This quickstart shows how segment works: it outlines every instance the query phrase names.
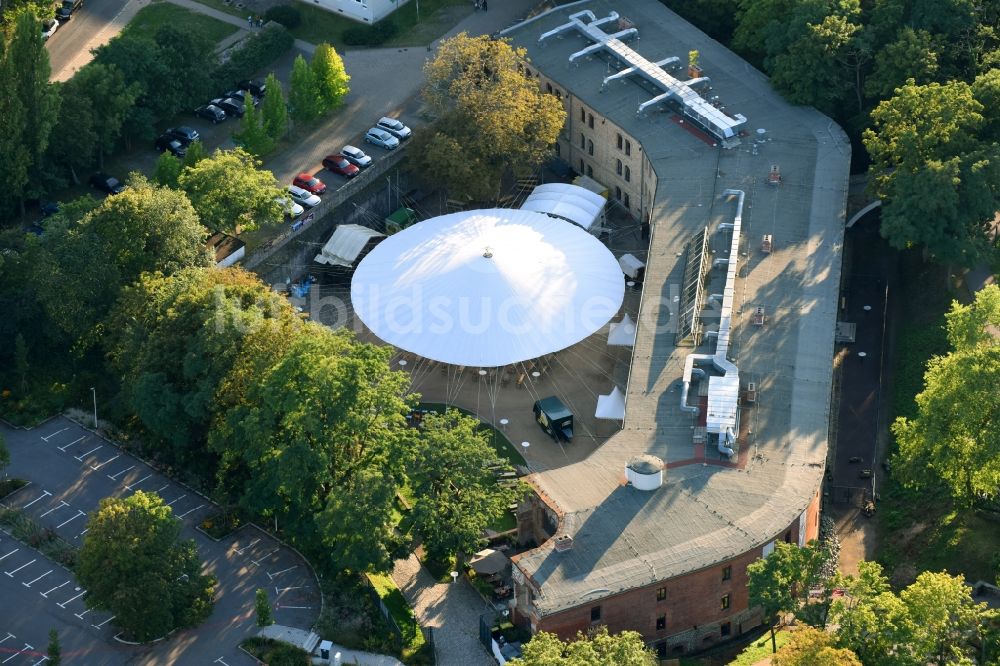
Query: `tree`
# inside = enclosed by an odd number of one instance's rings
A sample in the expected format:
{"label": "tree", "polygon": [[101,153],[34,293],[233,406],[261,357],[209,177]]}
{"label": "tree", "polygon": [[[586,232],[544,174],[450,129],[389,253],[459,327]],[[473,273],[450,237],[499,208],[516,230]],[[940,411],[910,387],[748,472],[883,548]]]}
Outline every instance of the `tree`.
{"label": "tree", "polygon": [[6,444],[6,439],[3,433],[0,433],[0,469],[3,473],[5,479],[7,475],[6,469],[9,465],[11,461],[11,458],[9,450]]}
{"label": "tree", "polygon": [[[437,120],[433,131],[419,134],[415,137],[413,154],[418,172],[436,168],[435,160],[440,159],[452,166],[462,164],[464,169],[460,177],[454,178],[448,173],[434,172],[456,197],[491,198],[498,194],[502,177],[509,169],[519,176],[533,171],[551,155],[551,146],[556,140],[566,118],[566,113],[559,99],[542,91],[535,80],[526,78],[517,67],[527,57],[523,49],[513,49],[508,42],[483,36],[474,38],[462,33],[442,42],[435,58],[425,65],[424,97]],[[474,182],[466,181],[469,164],[475,164]],[[434,147],[432,159],[425,149]]]}
{"label": "tree", "polygon": [[[810,620],[812,612],[800,613],[801,606],[807,601],[810,590],[822,583],[821,574],[827,553],[813,541],[803,547],[777,541],[773,553],[747,566],[750,606],[760,606],[770,626],[773,653],[777,651],[774,626],[781,615],[792,611]],[[825,624],[826,616],[824,611],[821,615],[821,620]]]}
{"label": "tree", "polygon": [[869,95],[881,99],[890,97],[895,89],[905,84],[911,78],[918,84],[922,85],[932,82],[938,71],[938,56],[932,35],[926,31],[915,30],[906,25],[900,32],[896,41],[887,45],[876,54],[873,71],[866,82],[866,90]]}
{"label": "tree", "polygon": [[313,72],[300,53],[294,60],[290,78],[289,106],[293,120],[298,123],[308,123],[318,118],[321,113],[320,101]]}
{"label": "tree", "polygon": [[187,266],[209,264],[204,244],[206,233],[190,203],[182,192],[154,185],[138,174],[133,174],[125,191],[98,203],[90,199],[76,206],[66,206],[53,218],[41,240],[41,252],[35,267],[39,300],[55,324],[76,339],[87,333],[97,334],[94,328],[108,312],[122,287],[137,280],[142,273],[158,271],[165,274],[171,274]]}
{"label": "tree", "polygon": [[316,46],[310,65],[321,109],[323,113],[327,112],[340,106],[348,93],[350,77],[346,72],[342,59],[332,46],[325,42]]}
{"label": "tree", "polygon": [[1000,141],[1000,66],[988,70],[976,78],[972,85],[972,92],[975,99],[983,106],[984,126],[979,135],[983,141]]}
{"label": "tree", "polygon": [[268,626],[274,623],[271,607],[266,590],[258,588],[255,595],[256,623],[258,627],[263,627]]}
{"label": "tree", "polygon": [[871,114],[874,126],[864,132],[864,143],[872,158],[876,193],[883,201],[881,234],[896,248],[923,245],[941,261],[970,265],[978,261],[990,245],[986,230],[1000,204],[1000,172],[995,147],[982,144],[976,136],[983,124],[983,107],[973,96],[969,85],[960,81],[920,86],[910,79],[890,100],[883,101]]}
{"label": "tree", "polygon": [[201,160],[206,159],[209,155],[202,142],[199,140],[188,145],[186,153],[183,160],[183,167],[192,167],[199,163]]}
{"label": "tree", "polygon": [[261,114],[251,102],[245,105],[245,112],[240,122],[240,130],[234,134],[234,140],[246,151],[256,157],[260,157],[272,151],[276,144],[275,140],[270,136],[262,123]]}
{"label": "tree", "polygon": [[215,82],[212,77],[218,61],[215,50],[216,44],[200,31],[183,28],[177,25],[165,24],[157,28],[153,38],[167,71],[167,78],[156,82],[155,91],[158,105],[171,115],[182,109],[191,109],[211,96]]}
{"label": "tree", "polygon": [[217,150],[212,156],[184,169],[179,178],[179,184],[189,197],[203,224],[211,230],[237,233],[239,229],[250,231],[263,225],[280,223],[283,217],[282,206],[276,199],[283,195],[272,173],[262,169],[260,161],[244,150],[237,148],[230,151]]}
{"label": "tree", "polygon": [[88,64],[72,78],[72,87],[82,97],[89,99],[91,109],[100,110],[99,120],[95,119],[92,124],[96,137],[96,149],[99,167],[103,169],[103,158],[106,152],[112,151],[121,135],[126,118],[138,99],[141,88],[137,83],[128,84],[122,72],[115,65],[103,65],[97,62]]}
{"label": "tree", "polygon": [[1000,437],[993,426],[1000,414],[1000,396],[996,389],[1000,382],[1000,343],[992,332],[1000,323],[1000,288],[991,284],[979,292],[974,303],[964,307],[955,302],[947,318],[948,336],[952,351],[944,356],[931,359],[924,377],[924,390],[916,396],[917,414],[914,418],[898,417],[891,427],[900,449],[895,457],[897,474],[905,484],[915,487],[943,484],[957,501],[969,505],[979,500],[996,498],[1000,476]]}
{"label": "tree", "polygon": [[272,139],[278,140],[286,135],[288,127],[288,111],[280,80],[271,72],[265,81],[266,91],[261,107],[262,122],[266,135]]}
{"label": "tree", "polygon": [[85,600],[88,607],[109,611],[115,615],[116,623],[138,640],[143,642],[163,636],[176,628],[196,625],[211,613],[215,580],[203,575],[194,540],[180,540],[181,522],[155,493],[137,492],[125,498],[105,498],[91,516],[80,552],[76,573],[79,584],[88,590]]}
{"label": "tree", "polygon": [[4,185],[0,190],[0,213],[8,213],[19,203],[28,180],[31,161],[30,152],[21,133],[25,111],[24,104],[18,95],[15,84],[16,80],[15,75],[10,71],[12,67],[5,56],[5,41],[0,38],[0,180]]}
{"label": "tree", "polygon": [[450,409],[445,415],[428,414],[416,436],[414,460],[409,473],[410,483],[416,499],[413,509],[414,526],[424,539],[424,544],[430,557],[439,561],[457,552],[474,553],[486,528],[503,515],[509,505],[520,497],[518,491],[498,484],[494,475],[483,463],[497,456],[480,428],[480,421]]}
{"label": "tree", "polygon": [[179,108],[175,97],[165,91],[159,95],[160,87],[172,76],[168,62],[156,41],[148,37],[126,32],[94,50],[94,63],[113,65],[122,73],[127,83],[139,85],[139,97],[126,116],[122,130],[128,146],[132,139],[153,140],[156,124],[173,116]]}
{"label": "tree", "polygon": [[183,162],[168,151],[164,151],[157,160],[152,178],[153,182],[159,185],[173,188],[177,188],[180,174],[184,167]]}
{"label": "tree", "polygon": [[296,333],[300,320],[286,300],[252,274],[239,269],[187,268],[167,277],[148,273],[123,291],[107,320],[104,348],[111,368],[122,382],[122,397],[145,430],[145,437],[161,461],[191,470],[208,484],[218,469],[218,456],[204,446],[213,420],[226,412],[229,403],[217,397],[224,380],[241,357],[256,352],[256,346],[263,337],[263,346],[278,349]]}
{"label": "tree", "polygon": [[98,136],[95,127],[96,120],[94,107],[88,94],[78,86],[75,77],[64,84],[59,84],[58,88],[61,100],[58,117],[53,132],[61,140],[50,142],[48,150],[49,158],[58,165],[68,170],[74,183],[80,183],[79,172],[88,170],[94,163],[94,157],[97,150]]}
{"label": "tree", "polygon": [[657,663],[655,656],[646,646],[640,633],[633,631],[625,631],[615,635],[609,634],[606,626],[602,626],[588,637],[579,632],[575,641],[565,643],[554,634],[546,632],[538,632],[522,648],[522,657],[507,662],[512,666],[582,666],[586,664],[613,664],[617,666],[652,666]]}
{"label": "tree", "polygon": [[[351,543],[349,553],[384,553],[386,536],[392,532],[391,515],[395,488],[401,483],[406,452],[404,413],[410,409],[407,377],[389,368],[390,349],[356,342],[347,330],[334,331],[307,321],[299,334],[286,342],[276,363],[269,367],[239,368],[240,376],[250,378],[242,397],[213,427],[208,444],[223,458],[222,479],[239,479],[231,485],[241,506],[254,515],[276,516],[298,543],[309,546],[343,569],[345,564],[333,561],[331,548],[346,540]],[[392,565],[382,556],[377,562],[352,562],[354,571]],[[362,516],[369,510],[378,520]]]}
{"label": "tree", "polygon": [[42,160],[49,142],[50,133],[56,122],[60,101],[56,87],[49,80],[51,71],[47,51],[42,40],[40,24],[35,14],[29,11],[18,15],[0,72],[0,78],[9,78],[12,83],[12,93],[19,101],[24,113],[20,117],[20,127],[16,129],[24,152],[15,151],[19,159],[26,159],[27,178],[14,194],[23,202],[25,198],[40,196],[43,192],[38,188],[41,182]]}
{"label": "tree", "polygon": [[27,392],[27,376],[29,369],[28,348],[24,337],[22,333],[18,332],[15,338],[15,351],[14,355],[15,361],[15,369],[19,377],[21,391],[23,395]]}
{"label": "tree", "polygon": [[49,641],[47,649],[48,664],[51,666],[60,666],[61,662],[61,646],[58,633],[54,628],[49,630]]}
{"label": "tree", "polygon": [[862,666],[856,655],[849,649],[835,647],[835,636],[808,626],[799,629],[792,634],[791,640],[775,653],[771,660],[772,666]]}

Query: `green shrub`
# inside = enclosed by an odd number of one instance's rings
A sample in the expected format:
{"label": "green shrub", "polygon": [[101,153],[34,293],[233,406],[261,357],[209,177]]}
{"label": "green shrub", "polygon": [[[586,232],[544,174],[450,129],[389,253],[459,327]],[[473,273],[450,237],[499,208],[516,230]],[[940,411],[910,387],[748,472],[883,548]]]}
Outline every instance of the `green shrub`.
{"label": "green shrub", "polygon": [[302,19],[301,12],[297,7],[290,5],[279,5],[268,8],[264,16],[266,21],[273,21],[282,25],[291,30],[293,30],[302,24]]}
{"label": "green shrub", "polygon": [[390,19],[385,19],[370,25],[361,25],[349,28],[343,32],[343,40],[345,44],[353,46],[378,46],[395,36],[399,31],[398,25]]}
{"label": "green shrub", "polygon": [[257,72],[273,62],[288,51],[294,43],[294,37],[284,26],[274,24],[270,24],[262,30],[245,39],[228,53],[228,58],[219,68],[215,77],[218,86],[225,88],[242,79],[250,78]]}

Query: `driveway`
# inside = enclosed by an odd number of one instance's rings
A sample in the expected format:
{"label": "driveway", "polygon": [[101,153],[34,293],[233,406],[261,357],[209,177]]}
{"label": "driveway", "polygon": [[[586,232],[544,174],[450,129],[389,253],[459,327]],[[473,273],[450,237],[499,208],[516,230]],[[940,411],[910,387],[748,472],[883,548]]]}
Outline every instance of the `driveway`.
{"label": "driveway", "polygon": [[[0,637],[8,632],[32,645],[42,641],[24,628],[21,618],[53,617],[72,637],[74,648],[89,654],[81,663],[139,663],[143,664],[210,663],[230,664],[253,663],[238,647],[239,641],[255,632],[254,597],[258,587],[268,590],[277,623],[309,630],[320,613],[320,590],[308,564],[295,553],[255,527],[244,528],[220,542],[212,539],[194,527],[219,510],[208,499],[168,478],[101,437],[61,416],[32,430],[21,431],[0,427],[7,439],[13,461],[8,472],[31,483],[6,499],[6,505],[19,509],[72,544],[80,544],[86,535],[88,518],[104,497],[125,497],[139,490],[158,493],[183,523],[182,538],[194,538],[206,572],[219,578],[214,611],[204,623],[150,646],[121,649],[113,637],[119,633],[110,614],[87,610],[81,601],[84,594],[69,573],[8,538],[0,542],[0,548],[10,542],[9,559],[0,561],[0,570],[26,586],[24,604],[4,604],[0,609]],[[47,636],[48,626],[40,627]]]}

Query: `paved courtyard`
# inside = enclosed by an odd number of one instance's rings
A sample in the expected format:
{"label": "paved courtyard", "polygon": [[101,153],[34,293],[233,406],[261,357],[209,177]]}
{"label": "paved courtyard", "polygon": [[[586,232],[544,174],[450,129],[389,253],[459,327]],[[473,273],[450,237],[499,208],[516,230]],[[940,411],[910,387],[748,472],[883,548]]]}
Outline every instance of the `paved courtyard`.
{"label": "paved courtyard", "polygon": [[78,663],[96,664],[253,663],[238,647],[240,641],[254,632],[254,594],[259,587],[268,590],[277,624],[310,629],[320,613],[319,588],[310,568],[297,554],[254,527],[246,527],[218,542],[194,528],[219,509],[199,493],[175,482],[113,444],[64,417],[57,417],[28,432],[1,427],[11,451],[10,475],[29,480],[29,484],[4,500],[8,507],[17,508],[73,545],[80,545],[87,532],[88,518],[104,497],[125,497],[139,490],[158,493],[183,523],[182,537],[195,539],[205,572],[218,577],[215,611],[203,625],[180,632],[152,646],[127,647],[114,639],[120,632],[110,614],[86,609],[82,599],[87,591],[79,587],[70,573],[47,558],[6,535],[0,535],[0,584],[6,597],[18,601],[0,608],[0,638],[11,633],[0,649],[23,649],[24,643],[43,656],[49,628],[57,628],[66,650],[82,657]]}

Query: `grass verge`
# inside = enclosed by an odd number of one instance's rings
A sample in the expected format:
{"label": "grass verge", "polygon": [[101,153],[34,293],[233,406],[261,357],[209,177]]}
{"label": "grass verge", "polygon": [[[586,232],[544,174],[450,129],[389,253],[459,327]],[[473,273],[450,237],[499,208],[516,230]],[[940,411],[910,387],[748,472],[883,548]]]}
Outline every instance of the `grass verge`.
{"label": "grass verge", "polygon": [[400,631],[402,656],[404,661],[411,664],[414,657],[424,652],[425,641],[423,633],[407,601],[390,576],[381,574],[366,574],[368,581],[388,611],[391,617]]}
{"label": "grass verge", "polygon": [[326,639],[349,649],[401,656],[396,636],[376,607],[371,595],[359,577],[350,575],[326,575],[319,578],[324,601],[323,613],[317,622],[315,630]]}
{"label": "grass verge", "polygon": [[60,537],[50,528],[43,528],[26,515],[17,510],[2,506],[0,510],[0,524],[8,528],[14,537],[34,548],[53,560],[72,570],[77,562],[78,550]]}
{"label": "grass verge", "polygon": [[203,14],[166,2],[158,2],[142,8],[123,30],[123,34],[152,38],[161,26],[170,25],[184,32],[198,32],[213,43],[217,43],[238,30],[235,26]]}
{"label": "grass verge", "polygon": [[[420,0],[420,23],[417,22],[416,3],[409,2],[389,16],[399,27],[398,34],[382,46],[387,47],[412,46],[425,46],[447,32],[472,11],[471,3],[466,0]],[[295,37],[314,44],[324,42],[331,43],[339,52],[346,48],[342,34],[348,29],[362,24],[311,4],[297,2],[292,4],[301,12],[302,24],[291,31]],[[219,0],[198,0],[212,6],[224,4]]]}
{"label": "grass verge", "polygon": [[[506,459],[513,465],[527,466],[523,456],[509,440],[502,431],[485,422],[481,422],[481,431],[488,433],[488,439],[498,455]],[[439,403],[420,403],[419,408],[435,411],[442,413],[448,408],[455,409],[464,414],[478,418],[474,413],[464,409]]]}
{"label": "grass verge", "polygon": [[[762,660],[767,658],[773,654],[771,640],[769,630],[760,638],[754,641],[743,650],[729,666],[751,666]],[[791,639],[791,632],[787,631],[778,631],[775,636],[776,645],[779,650]]]}
{"label": "grass verge", "polygon": [[296,664],[307,665],[311,664],[310,655],[304,650],[285,642],[259,637],[246,638],[240,646],[260,662],[267,664],[292,666]]}

